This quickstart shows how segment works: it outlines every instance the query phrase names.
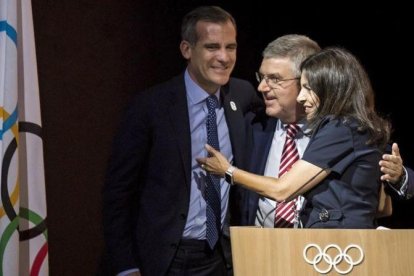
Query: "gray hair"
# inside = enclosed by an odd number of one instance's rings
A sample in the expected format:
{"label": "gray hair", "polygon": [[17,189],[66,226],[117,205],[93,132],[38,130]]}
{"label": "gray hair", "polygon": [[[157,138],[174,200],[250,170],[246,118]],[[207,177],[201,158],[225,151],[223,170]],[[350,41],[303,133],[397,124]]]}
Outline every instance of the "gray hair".
{"label": "gray hair", "polygon": [[321,50],[320,46],[315,41],[304,35],[292,34],[288,34],[280,37],[269,43],[262,53],[263,58],[267,59],[270,58],[289,58],[293,62],[294,66],[292,69],[296,77],[300,77],[301,72],[300,67],[301,63],[308,57],[313,54]]}

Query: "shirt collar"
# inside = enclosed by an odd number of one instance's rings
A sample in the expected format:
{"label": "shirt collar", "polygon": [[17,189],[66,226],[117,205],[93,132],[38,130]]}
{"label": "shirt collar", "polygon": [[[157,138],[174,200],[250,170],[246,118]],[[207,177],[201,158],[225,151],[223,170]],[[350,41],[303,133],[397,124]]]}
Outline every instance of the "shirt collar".
{"label": "shirt collar", "polygon": [[[296,123],[299,126],[300,130],[297,135],[299,137],[308,131],[308,125],[306,120],[305,118],[300,120]],[[287,124],[282,123],[282,122],[283,121],[279,120],[277,121],[276,132],[278,132],[280,136],[284,135],[284,132]]]}
{"label": "shirt collar", "polygon": [[[203,89],[195,82],[193,81],[188,72],[188,69],[186,69],[184,75],[187,97],[191,103],[188,104],[193,105],[198,104],[205,101],[208,96],[209,98],[209,94]],[[215,94],[218,99],[220,104],[220,87],[216,92]]]}

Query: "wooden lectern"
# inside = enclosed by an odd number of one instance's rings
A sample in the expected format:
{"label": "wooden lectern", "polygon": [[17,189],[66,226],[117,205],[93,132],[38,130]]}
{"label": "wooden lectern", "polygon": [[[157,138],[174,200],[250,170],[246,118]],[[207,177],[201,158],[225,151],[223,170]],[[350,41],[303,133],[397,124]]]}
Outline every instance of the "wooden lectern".
{"label": "wooden lectern", "polygon": [[368,275],[407,276],[414,275],[414,230],[406,230],[326,229],[280,229],[249,227],[230,227],[234,272],[234,276],[252,276],[335,275]]}

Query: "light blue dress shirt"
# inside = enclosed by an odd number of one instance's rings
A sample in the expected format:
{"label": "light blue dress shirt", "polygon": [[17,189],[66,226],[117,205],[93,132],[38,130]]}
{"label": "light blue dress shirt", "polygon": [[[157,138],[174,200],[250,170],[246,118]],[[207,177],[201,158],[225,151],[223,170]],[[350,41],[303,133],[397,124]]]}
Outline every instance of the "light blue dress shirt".
{"label": "light blue dress shirt", "polygon": [[[205,195],[206,175],[205,171],[201,169],[196,160],[197,157],[207,157],[207,152],[204,145],[207,143],[207,136],[206,121],[208,112],[206,103],[206,99],[210,95],[194,82],[189,75],[188,70],[185,73],[185,82],[187,94],[188,110],[189,114],[191,137],[191,154],[192,158],[191,177],[191,190],[189,211],[183,235],[183,239],[197,239],[201,240],[206,238],[206,206]],[[218,134],[219,138],[220,150],[230,161],[233,159],[228,127],[226,121],[223,107],[219,99],[220,106],[216,111]],[[223,226],[227,210],[230,186],[222,177],[220,184],[221,188],[221,221]],[[220,100],[220,89],[215,94]]]}

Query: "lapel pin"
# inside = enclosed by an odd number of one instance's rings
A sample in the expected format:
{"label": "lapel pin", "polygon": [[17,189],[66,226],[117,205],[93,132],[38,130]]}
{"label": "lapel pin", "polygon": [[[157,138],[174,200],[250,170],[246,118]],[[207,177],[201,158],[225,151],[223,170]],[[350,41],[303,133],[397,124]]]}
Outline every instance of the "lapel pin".
{"label": "lapel pin", "polygon": [[230,101],[230,105],[232,110],[235,111],[237,110],[237,107],[234,101]]}

